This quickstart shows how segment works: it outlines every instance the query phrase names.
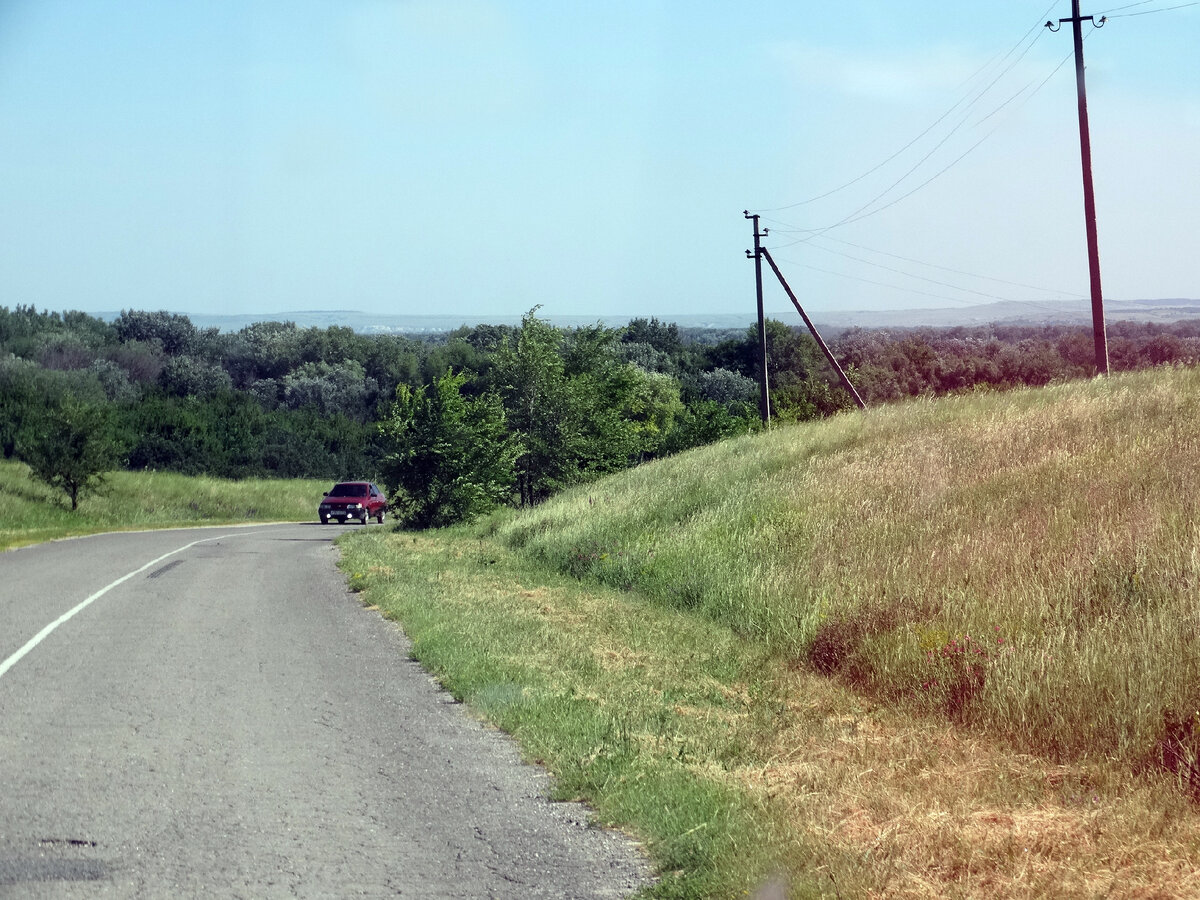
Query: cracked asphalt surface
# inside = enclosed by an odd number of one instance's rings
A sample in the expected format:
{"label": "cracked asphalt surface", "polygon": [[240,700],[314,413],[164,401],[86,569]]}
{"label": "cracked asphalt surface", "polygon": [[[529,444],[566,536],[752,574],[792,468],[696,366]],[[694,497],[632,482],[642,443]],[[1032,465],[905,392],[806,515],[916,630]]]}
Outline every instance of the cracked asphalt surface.
{"label": "cracked asphalt surface", "polygon": [[[628,896],[651,881],[650,869],[636,846],[622,835],[589,826],[586,808],[548,801],[546,774],[522,763],[511,740],[471,719],[408,655],[405,636],[347,592],[330,539],[345,529],[333,526],[279,525],[103,535],[0,553],[0,669],[0,760],[0,897],[233,897],[612,898]],[[193,541],[200,541],[114,586],[12,661],[42,629],[112,582]]]}

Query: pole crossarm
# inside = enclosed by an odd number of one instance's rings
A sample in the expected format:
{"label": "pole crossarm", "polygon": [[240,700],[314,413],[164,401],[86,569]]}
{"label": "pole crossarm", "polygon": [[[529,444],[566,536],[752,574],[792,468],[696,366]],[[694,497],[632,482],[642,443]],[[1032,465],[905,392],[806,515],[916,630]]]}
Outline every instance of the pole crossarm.
{"label": "pole crossarm", "polygon": [[1071,17],[1059,19],[1057,25],[1052,21],[1045,22],[1045,27],[1052,32],[1058,32],[1063,24],[1087,21],[1092,21],[1095,28],[1101,28],[1105,26],[1108,20],[1106,16],[1101,16],[1098,20],[1093,16],[1081,16],[1077,18]]}

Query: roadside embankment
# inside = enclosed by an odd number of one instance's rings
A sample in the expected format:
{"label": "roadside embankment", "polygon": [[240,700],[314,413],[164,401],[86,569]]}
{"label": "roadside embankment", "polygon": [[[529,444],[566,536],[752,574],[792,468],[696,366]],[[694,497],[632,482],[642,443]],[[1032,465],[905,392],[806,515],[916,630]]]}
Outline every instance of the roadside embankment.
{"label": "roadside embankment", "polygon": [[1043,389],[908,403],[731,441],[648,465],[567,493],[532,510],[441,533],[364,533],[343,544],[350,583],[409,631],[416,655],[456,693],[517,739],[557,775],[560,792],[588,800],[603,818],[642,835],[665,874],[658,896],[730,896],[783,872],[796,896],[1195,896],[1200,890],[1199,771],[1200,658],[1189,650],[1199,629],[1200,372],[1167,369]]}

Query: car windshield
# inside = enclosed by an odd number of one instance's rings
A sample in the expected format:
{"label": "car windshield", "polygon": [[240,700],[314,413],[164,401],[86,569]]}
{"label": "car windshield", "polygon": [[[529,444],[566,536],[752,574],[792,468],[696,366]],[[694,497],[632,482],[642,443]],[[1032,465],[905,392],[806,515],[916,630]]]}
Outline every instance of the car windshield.
{"label": "car windshield", "polygon": [[338,497],[352,497],[365,495],[367,492],[363,484],[343,483],[335,485],[329,493],[329,496]]}

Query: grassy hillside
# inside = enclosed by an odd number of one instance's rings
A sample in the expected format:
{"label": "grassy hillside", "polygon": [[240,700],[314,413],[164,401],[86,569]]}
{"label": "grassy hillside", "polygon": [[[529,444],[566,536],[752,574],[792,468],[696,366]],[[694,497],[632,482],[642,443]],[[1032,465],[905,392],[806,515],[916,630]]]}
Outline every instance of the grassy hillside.
{"label": "grassy hillside", "polygon": [[873,695],[945,713],[1003,734],[1019,734],[1029,749],[1060,761],[1092,756],[1136,762],[1163,736],[1164,716],[1190,716],[1200,709],[1200,656],[1189,649],[1200,629],[1200,372],[1174,369],[1046,389],[904,405],[720,445],[618,477],[499,527],[498,538],[556,568],[695,612],[773,647],[782,656],[845,678]]}
{"label": "grassy hillside", "polygon": [[315,519],[316,506],[328,481],[252,479],[237,481],[162,473],[113,472],[100,492],[83,496],[77,511],[72,512],[64,494],[30,478],[24,463],[0,461],[0,550],[60,537],[114,530],[201,524],[221,524],[252,521],[294,521]]}
{"label": "grassy hillside", "polygon": [[626,472],[523,513],[500,516],[471,528],[420,535],[361,533],[345,546],[352,583],[406,626],[420,657],[458,694],[508,730],[558,774],[563,794],[588,798],[604,818],[642,834],[666,875],[657,896],[732,896],[779,872],[797,896],[1195,896],[1200,894],[1200,819],[1195,812],[1200,660],[1195,651],[1200,540],[1195,512],[1200,491],[1200,372],[1168,369],[1038,390],[905,404],[735,440]]}

